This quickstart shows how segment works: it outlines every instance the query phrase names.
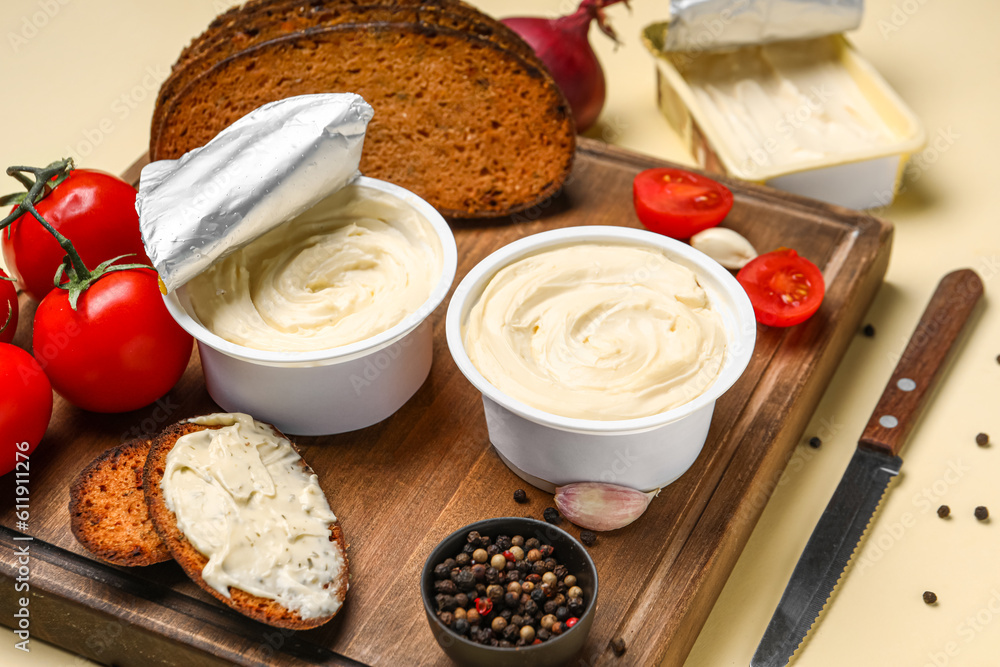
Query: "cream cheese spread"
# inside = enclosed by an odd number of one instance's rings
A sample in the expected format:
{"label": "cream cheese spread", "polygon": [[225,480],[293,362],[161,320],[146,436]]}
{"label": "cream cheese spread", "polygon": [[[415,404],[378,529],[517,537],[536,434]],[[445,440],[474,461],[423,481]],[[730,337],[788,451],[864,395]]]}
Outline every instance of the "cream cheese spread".
{"label": "cream cheese spread", "polygon": [[443,271],[443,250],[432,224],[404,201],[366,186],[351,185],[294,219],[265,234],[219,262],[189,282],[186,288],[195,314],[206,328],[228,341],[251,348],[270,351],[312,351],[328,349],[356,342],[386,331],[417,310],[429,298]]}
{"label": "cream cheese spread", "polygon": [[489,382],[515,399],[552,414],[589,420],[621,420],[655,415],[681,405],[702,394],[716,379],[725,357],[726,338],[722,320],[694,272],[670,259],[659,249],[622,244],[594,242],[558,247],[518,260],[497,272],[471,310],[462,336],[471,361]]}
{"label": "cream cheese spread", "polygon": [[166,505],[176,516],[177,526],[198,552],[209,558],[201,574],[207,585],[229,598],[231,586],[260,597],[274,600],[306,619],[334,615],[342,603],[334,594],[346,564],[340,551],[331,540],[331,525],[336,519],[314,475],[303,470],[298,452],[269,426],[241,413],[221,413],[190,419],[192,423],[222,428],[201,430],[180,437],[167,455],[161,487]]}
{"label": "cream cheese spread", "polygon": [[701,53],[679,68],[699,105],[737,164],[751,174],[758,169],[798,164],[869,149],[891,143],[895,137],[849,72],[841,63],[829,39],[817,39],[747,47],[725,53]]}

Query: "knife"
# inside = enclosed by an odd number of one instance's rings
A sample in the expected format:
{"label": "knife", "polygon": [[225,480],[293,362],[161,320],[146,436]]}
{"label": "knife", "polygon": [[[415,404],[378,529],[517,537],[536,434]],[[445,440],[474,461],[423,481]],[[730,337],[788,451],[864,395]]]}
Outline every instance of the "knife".
{"label": "knife", "polygon": [[849,465],[805,547],[751,662],[751,667],[784,667],[805,638],[837,585],[879,505],[889,483],[899,472],[902,462],[898,454],[944,368],[947,355],[958,339],[983,292],[983,283],[973,270],[963,269],[948,274],[942,279],[923,314],[865,428]]}

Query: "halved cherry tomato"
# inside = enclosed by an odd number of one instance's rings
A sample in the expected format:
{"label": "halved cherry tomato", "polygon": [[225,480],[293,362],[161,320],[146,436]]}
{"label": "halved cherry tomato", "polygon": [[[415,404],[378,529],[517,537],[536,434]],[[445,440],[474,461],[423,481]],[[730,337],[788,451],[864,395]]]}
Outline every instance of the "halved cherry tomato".
{"label": "halved cherry tomato", "polygon": [[677,239],[687,239],[699,232],[719,224],[731,210],[733,203],[732,193],[724,186],[706,177],[679,169],[667,168],[656,168],[643,171],[636,176],[633,183],[633,194],[635,209],[642,224],[650,230]]}
{"label": "halved cherry tomato", "polygon": [[793,326],[811,317],[821,305],[825,292],[825,283],[821,272],[816,265],[786,247],[759,256],[751,261],[738,272],[737,279],[748,294],[757,320],[762,324],[779,327]]}

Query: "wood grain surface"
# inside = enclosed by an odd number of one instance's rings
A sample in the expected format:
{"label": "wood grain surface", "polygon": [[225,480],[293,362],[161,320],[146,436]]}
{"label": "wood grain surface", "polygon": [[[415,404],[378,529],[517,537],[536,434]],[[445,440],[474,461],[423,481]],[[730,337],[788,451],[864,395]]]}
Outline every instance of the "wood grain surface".
{"label": "wood grain surface", "polygon": [[[97,563],[75,542],[69,530],[68,484],[86,463],[106,448],[188,417],[219,410],[206,393],[197,353],[179,384],[154,406],[122,415],[97,415],[76,409],[58,398],[46,438],[31,457],[31,519],[28,531],[16,531],[13,510],[6,502],[0,517],[0,540],[10,549],[21,532],[32,536],[31,604],[37,615],[31,634],[109,664],[290,664],[449,665],[424,620],[418,583],[423,560],[440,539],[468,522],[496,516],[540,516],[553,497],[528,487],[529,504],[515,505],[512,491],[527,486],[503,465],[488,442],[480,396],[455,367],[445,344],[443,304],[434,314],[434,360],[430,376],[413,398],[394,416],[374,426],[345,435],[294,439],[327,488],[350,547],[352,583],[344,608],[328,626],[295,634],[261,625],[223,607],[189,581],[174,562],[129,570]],[[826,299],[816,317],[790,330],[759,327],[755,356],[739,382],[719,400],[706,446],[692,469],[658,495],[642,518],[624,529],[601,535],[592,550],[602,588],[592,633],[576,665],[627,665],[682,664],[883,277],[888,262],[892,227],[876,218],[743,183],[728,182],[737,202],[724,225],[742,232],[761,252],[787,245],[819,265],[827,281]],[[453,224],[459,252],[457,282],[484,256],[508,242],[551,228],[596,224],[639,227],[631,202],[631,182],[638,171],[667,163],[582,139],[573,173],[559,197],[512,220]],[[32,307],[26,306],[15,342],[27,347]],[[0,602],[13,605],[13,581],[0,581]],[[0,498],[14,498],[14,479],[0,479]],[[14,579],[17,565],[4,558],[0,577]],[[616,657],[609,644],[620,638],[626,653]]]}

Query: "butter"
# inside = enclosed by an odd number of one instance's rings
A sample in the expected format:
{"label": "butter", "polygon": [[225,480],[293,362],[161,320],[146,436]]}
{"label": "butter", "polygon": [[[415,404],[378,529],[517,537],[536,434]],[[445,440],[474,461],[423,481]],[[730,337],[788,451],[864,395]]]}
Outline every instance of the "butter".
{"label": "butter", "polygon": [[489,382],[513,398],[551,414],[589,420],[623,420],[650,416],[678,407],[702,394],[715,380],[725,359],[726,337],[721,318],[693,271],[669,259],[661,250],[632,245],[592,242],[555,248],[518,260],[497,272],[471,310],[462,337],[471,361]]}
{"label": "butter", "polygon": [[228,598],[230,586],[277,602],[306,619],[334,615],[342,604],[333,593],[346,563],[331,539],[330,525],[336,521],[316,478],[299,467],[301,459],[288,440],[278,436],[272,428],[244,414],[221,413],[190,419],[191,423],[222,428],[203,430],[182,436],[167,455],[161,487],[167,508],[175,514],[178,528],[199,553],[209,558],[201,574],[206,584]]}
{"label": "butter", "polygon": [[442,245],[430,222],[404,201],[366,186],[350,185],[295,219],[273,230],[220,261],[188,283],[187,289],[195,314],[206,328],[228,341],[254,349],[270,351],[312,351],[330,349],[363,340],[390,329],[418,309],[428,299],[443,270]]}
{"label": "butter", "polygon": [[838,58],[829,40],[817,39],[748,47],[721,53],[701,53],[678,66],[679,70],[691,89],[698,104],[724,146],[742,168],[751,174],[756,170],[802,164],[891,144],[897,139]]}

